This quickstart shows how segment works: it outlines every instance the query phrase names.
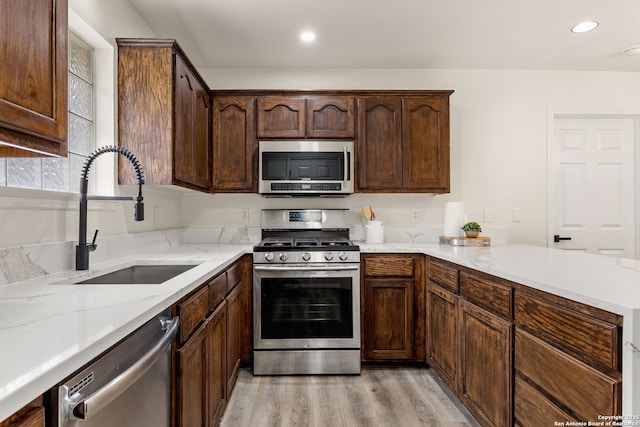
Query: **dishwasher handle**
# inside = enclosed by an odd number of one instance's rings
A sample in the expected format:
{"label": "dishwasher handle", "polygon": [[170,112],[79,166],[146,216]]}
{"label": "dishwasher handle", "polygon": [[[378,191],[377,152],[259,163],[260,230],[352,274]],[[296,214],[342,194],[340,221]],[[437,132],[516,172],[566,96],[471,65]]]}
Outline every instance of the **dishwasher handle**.
{"label": "dishwasher handle", "polygon": [[178,316],[163,322],[163,327],[167,329],[161,339],[146,353],[130,367],[107,384],[78,403],[74,404],[73,408],[70,412],[76,419],[87,420],[109,404],[128,389],[132,385],[149,370],[162,355],[170,345],[178,330],[179,322]]}

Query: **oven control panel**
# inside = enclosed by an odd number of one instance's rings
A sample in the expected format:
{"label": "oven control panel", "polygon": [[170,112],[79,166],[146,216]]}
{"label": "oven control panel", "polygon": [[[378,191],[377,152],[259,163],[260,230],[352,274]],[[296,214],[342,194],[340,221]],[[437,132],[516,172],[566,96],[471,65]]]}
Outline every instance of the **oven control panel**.
{"label": "oven control panel", "polygon": [[280,252],[276,251],[268,251],[266,252],[253,252],[253,262],[261,264],[279,264],[300,263],[304,264],[309,263],[360,263],[360,251],[311,251],[307,252],[285,251]]}

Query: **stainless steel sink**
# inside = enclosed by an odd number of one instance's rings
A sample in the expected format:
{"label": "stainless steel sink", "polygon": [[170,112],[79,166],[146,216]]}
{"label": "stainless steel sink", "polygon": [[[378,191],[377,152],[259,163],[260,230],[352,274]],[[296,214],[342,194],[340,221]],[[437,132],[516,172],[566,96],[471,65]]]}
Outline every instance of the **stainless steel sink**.
{"label": "stainless steel sink", "polygon": [[161,264],[163,265],[134,265],[118,270],[88,279],[73,283],[76,284],[161,284],[195,267],[195,264],[169,265]]}

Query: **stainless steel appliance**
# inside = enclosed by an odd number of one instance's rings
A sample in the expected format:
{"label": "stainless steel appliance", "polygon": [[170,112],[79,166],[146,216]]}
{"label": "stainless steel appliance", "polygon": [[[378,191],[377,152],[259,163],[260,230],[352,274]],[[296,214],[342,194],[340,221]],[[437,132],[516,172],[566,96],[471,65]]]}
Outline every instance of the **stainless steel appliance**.
{"label": "stainless steel appliance", "polygon": [[354,140],[260,140],[259,145],[259,179],[258,192],[263,195],[298,196],[345,196],[354,192]]}
{"label": "stainless steel appliance", "polygon": [[58,387],[58,426],[107,427],[120,426],[153,427],[170,426],[171,396],[171,343],[177,331],[178,325],[178,318],[169,319],[170,312],[167,310],[148,322],[102,356]]}
{"label": "stainless steel appliance", "polygon": [[360,248],[349,240],[349,221],[348,210],[263,210],[261,214],[262,241],[253,248],[254,308],[254,375],[299,374],[358,374],[360,370]]}

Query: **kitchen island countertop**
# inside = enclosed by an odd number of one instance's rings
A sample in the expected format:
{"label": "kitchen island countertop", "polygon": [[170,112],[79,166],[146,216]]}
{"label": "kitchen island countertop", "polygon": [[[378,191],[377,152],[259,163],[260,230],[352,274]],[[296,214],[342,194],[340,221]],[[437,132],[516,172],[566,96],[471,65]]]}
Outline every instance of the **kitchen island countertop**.
{"label": "kitchen island countertop", "polygon": [[[0,354],[0,421],[4,419],[106,350],[158,313],[171,305],[252,249],[252,245],[208,244],[180,244],[159,250],[97,264],[90,272],[67,271],[0,287],[0,340],[3,350]],[[361,244],[362,253],[388,252],[422,253],[574,300],[624,316],[623,337],[623,410],[625,415],[640,414],[640,268],[640,261],[613,258],[524,245],[510,245],[483,247],[453,247],[435,244]],[[70,280],[135,262],[143,263],[194,263],[196,267],[161,285],[108,285],[88,286],[70,285]]]}

